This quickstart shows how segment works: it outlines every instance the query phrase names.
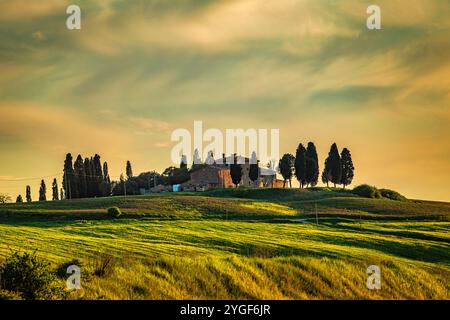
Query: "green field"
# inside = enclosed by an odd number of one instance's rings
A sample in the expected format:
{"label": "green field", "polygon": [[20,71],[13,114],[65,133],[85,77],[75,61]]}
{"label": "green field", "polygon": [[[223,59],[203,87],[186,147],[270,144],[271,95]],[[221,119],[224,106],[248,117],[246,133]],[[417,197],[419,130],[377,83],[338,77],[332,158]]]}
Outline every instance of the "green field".
{"label": "green field", "polygon": [[[4,205],[0,206],[0,259],[4,259],[12,250],[31,251],[38,249],[37,254],[55,266],[78,258],[82,263],[82,290],[71,294],[70,299],[365,299],[450,299],[450,203],[419,201],[394,201],[386,199],[365,199],[344,191],[271,189],[265,190],[229,190],[201,193],[168,194]],[[369,290],[366,286],[366,270],[369,265],[379,265],[382,272],[382,290]],[[106,275],[93,275],[99,262],[114,256],[112,267]],[[106,208],[117,205],[124,214],[116,219],[107,217]]]}

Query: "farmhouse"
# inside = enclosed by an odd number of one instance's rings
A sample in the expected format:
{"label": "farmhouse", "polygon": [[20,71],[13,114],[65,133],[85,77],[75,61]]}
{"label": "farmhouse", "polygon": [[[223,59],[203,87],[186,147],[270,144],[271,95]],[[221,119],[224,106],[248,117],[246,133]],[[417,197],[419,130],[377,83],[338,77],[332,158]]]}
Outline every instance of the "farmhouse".
{"label": "farmhouse", "polygon": [[[199,191],[217,188],[230,188],[235,187],[232,181],[229,164],[231,161],[231,157],[223,157],[214,161],[214,164],[206,165],[190,173],[190,180],[182,184],[182,189],[186,191]],[[259,168],[259,177],[257,181],[252,181],[249,176],[250,166],[250,160],[247,158],[239,156],[237,158],[242,168],[242,177],[240,186],[253,187],[261,187],[278,188],[283,186],[283,182],[277,179],[275,170],[268,168]]]}

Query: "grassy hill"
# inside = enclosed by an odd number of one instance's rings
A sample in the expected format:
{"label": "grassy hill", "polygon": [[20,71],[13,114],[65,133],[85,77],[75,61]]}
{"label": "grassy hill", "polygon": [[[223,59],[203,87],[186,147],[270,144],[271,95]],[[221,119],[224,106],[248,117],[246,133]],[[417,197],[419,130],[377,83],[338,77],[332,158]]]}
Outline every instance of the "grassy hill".
{"label": "grassy hill", "polygon": [[[308,190],[283,190],[279,189],[237,190],[228,189],[201,193],[187,193],[105,198],[23,204],[0,205],[0,259],[5,258],[13,250],[38,250],[38,255],[50,261],[55,267],[76,258],[82,262],[82,289],[69,298],[102,299],[365,299],[449,299],[450,259],[450,203],[423,201],[399,201],[361,198],[348,192],[324,189]],[[368,290],[366,286],[366,268],[371,264],[380,265],[382,272],[382,290]],[[112,206],[118,206],[124,214],[118,219],[109,218],[105,210]],[[112,262],[106,273],[101,275],[95,271],[108,261]]]}

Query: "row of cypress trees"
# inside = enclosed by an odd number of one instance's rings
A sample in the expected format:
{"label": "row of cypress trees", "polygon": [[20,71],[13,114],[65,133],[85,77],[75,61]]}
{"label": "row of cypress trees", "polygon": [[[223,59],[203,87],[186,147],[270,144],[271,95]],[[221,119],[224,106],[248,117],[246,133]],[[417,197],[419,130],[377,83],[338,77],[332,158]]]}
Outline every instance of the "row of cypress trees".
{"label": "row of cypress trees", "polygon": [[[301,142],[297,148],[295,157],[290,152],[283,155],[279,163],[279,170],[284,180],[284,185],[288,181],[291,188],[292,186],[291,181],[294,174],[302,189],[309,186],[313,187],[317,185],[319,178],[319,163],[317,151],[314,143],[309,142],[306,149]],[[335,188],[337,184],[342,185],[344,188],[352,182],[354,175],[354,166],[352,160],[350,151],[345,147],[340,154],[336,143],[333,143],[324,164],[324,168],[321,176],[322,182],[326,184],[333,183]]]}
{"label": "row of cypress trees", "polygon": [[78,155],[74,163],[73,162],[72,154],[68,153],[64,162],[63,188],[67,199],[108,196],[111,194],[111,182],[108,171],[108,166],[107,162],[101,163],[101,157],[97,154],[92,157],[83,159],[81,155]]}

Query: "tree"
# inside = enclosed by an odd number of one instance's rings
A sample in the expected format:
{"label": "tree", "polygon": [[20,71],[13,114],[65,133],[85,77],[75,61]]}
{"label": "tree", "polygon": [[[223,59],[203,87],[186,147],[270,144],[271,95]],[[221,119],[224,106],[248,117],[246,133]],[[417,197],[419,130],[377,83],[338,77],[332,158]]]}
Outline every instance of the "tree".
{"label": "tree", "polygon": [[250,180],[254,183],[258,180],[259,176],[259,169],[257,157],[255,152],[252,152],[252,155],[250,161],[249,176]]}
{"label": "tree", "polygon": [[306,151],[306,183],[313,187],[317,185],[318,182],[319,172],[318,157],[316,148],[314,144],[315,143],[309,142]]}
{"label": "tree", "polygon": [[52,185],[52,200],[55,201],[59,200],[58,190],[58,186],[56,178],[54,178]]}
{"label": "tree", "polygon": [[234,183],[236,188],[237,188],[242,178],[242,165],[237,163],[237,157],[235,153],[234,155],[234,160],[232,164],[230,166],[230,174],[232,179],[233,185]]}
{"label": "tree", "polygon": [[336,184],[340,184],[341,183],[342,171],[342,167],[341,160],[338,149],[336,143],[333,143],[330,149],[328,156],[328,161],[330,182],[334,183],[334,187],[336,187]]}
{"label": "tree", "polygon": [[100,155],[96,154],[95,154],[93,159],[91,162],[91,169],[93,173],[93,183],[92,181],[93,189],[93,196],[95,197],[99,197],[101,196],[100,185],[101,184],[103,180],[103,176],[101,160]]}
{"label": "tree", "polygon": [[39,192],[39,201],[46,201],[46,186],[44,180],[41,180],[41,182]]}
{"label": "tree", "polygon": [[354,167],[351,156],[350,151],[346,148],[344,148],[341,153],[341,162],[342,168],[341,183],[345,189],[346,186],[351,184],[352,181],[354,176]]}
{"label": "tree", "polygon": [[72,198],[86,198],[87,196],[87,184],[86,175],[83,158],[79,155],[78,155],[75,161],[74,166],[74,170],[76,189],[76,194],[77,195]]}
{"label": "tree", "polygon": [[284,179],[283,188],[285,188],[286,181],[289,181],[289,186],[292,187],[291,179],[292,181],[292,179],[295,162],[295,158],[292,154],[286,153],[288,154],[284,154],[279,162],[279,170]]}
{"label": "tree", "polygon": [[21,195],[19,194],[16,199],[16,203],[23,203],[23,199]]}
{"label": "tree", "polygon": [[66,199],[65,198],[65,197],[64,193],[63,188],[60,188],[60,200]]}
{"label": "tree", "polygon": [[87,197],[95,197],[94,190],[95,189],[94,184],[95,182],[93,169],[92,158],[85,158],[84,161],[84,168],[86,179],[86,191]]}
{"label": "tree", "polygon": [[0,193],[0,204],[4,204],[10,201],[11,201],[11,197],[7,194],[3,193]]}
{"label": "tree", "polygon": [[326,182],[327,187],[329,187],[329,183],[331,180],[331,175],[330,170],[329,161],[328,157],[327,157],[324,164],[324,170],[323,170],[321,178],[322,178],[322,182],[325,184]]}
{"label": "tree", "polygon": [[102,196],[110,196],[111,194],[112,189],[111,186],[111,182],[108,170],[108,166],[107,162],[104,162],[103,165],[103,180],[101,184],[100,185],[100,189]]}
{"label": "tree", "polygon": [[303,188],[306,184],[306,150],[302,144],[300,143],[298,147],[297,147],[294,165],[295,171],[295,175],[297,179],[299,182],[301,188]]}
{"label": "tree", "polygon": [[66,198],[69,199],[76,198],[77,196],[76,186],[74,178],[74,171],[73,166],[72,157],[70,153],[68,153],[64,162],[64,170],[63,183],[63,187],[65,191]]}
{"label": "tree", "polygon": [[126,173],[127,179],[129,179],[133,177],[132,166],[131,167],[131,162],[128,160],[126,164]]}
{"label": "tree", "polygon": [[31,188],[28,184],[26,187],[26,200],[28,203],[32,202],[31,193]]}

